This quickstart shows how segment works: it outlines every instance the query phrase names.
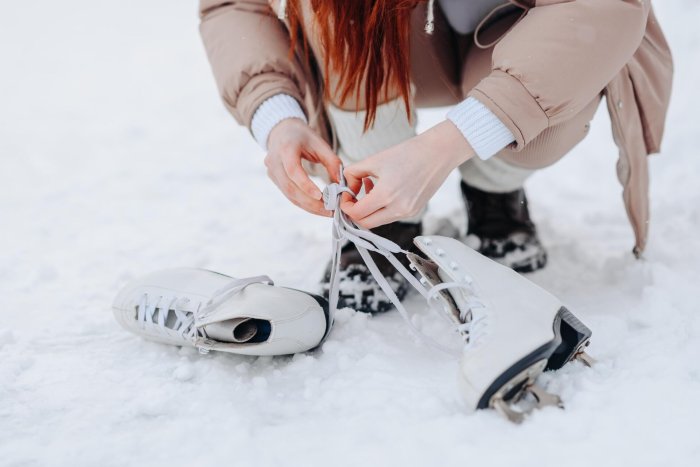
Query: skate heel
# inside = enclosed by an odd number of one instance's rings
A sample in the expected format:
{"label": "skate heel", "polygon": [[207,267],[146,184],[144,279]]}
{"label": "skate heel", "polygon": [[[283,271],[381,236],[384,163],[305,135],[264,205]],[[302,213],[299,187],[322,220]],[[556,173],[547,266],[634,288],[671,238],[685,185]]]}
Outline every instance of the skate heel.
{"label": "skate heel", "polygon": [[562,367],[568,362],[574,360],[580,360],[587,366],[591,367],[595,360],[586,353],[585,349],[590,343],[590,338],[593,332],[565,307],[561,307],[555,320],[554,328],[555,332],[561,340],[561,342],[550,357],[545,370],[556,370]]}
{"label": "skate heel", "polygon": [[[518,424],[522,422],[533,410],[549,406],[563,408],[563,404],[559,396],[549,393],[539,386],[536,385],[536,379],[544,370],[547,364],[547,359],[542,359],[525,369],[509,380],[494,393],[489,399],[488,405],[510,421]],[[535,404],[530,403],[526,408],[522,409],[517,408],[516,405],[524,399],[529,394],[534,398]]]}

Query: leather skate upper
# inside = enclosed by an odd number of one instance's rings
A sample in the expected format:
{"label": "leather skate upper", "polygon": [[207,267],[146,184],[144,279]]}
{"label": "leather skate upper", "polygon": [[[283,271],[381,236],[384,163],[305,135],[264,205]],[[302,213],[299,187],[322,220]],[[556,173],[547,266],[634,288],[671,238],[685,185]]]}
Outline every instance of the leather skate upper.
{"label": "leather skate upper", "polygon": [[[482,394],[498,376],[520,359],[555,339],[553,324],[561,304],[557,298],[512,270],[482,255],[455,239],[437,236],[422,236],[415,239],[416,244],[426,256],[438,264],[440,277],[446,282],[456,282],[473,281],[473,287],[478,293],[479,300],[485,304],[486,323],[484,332],[463,354],[461,362],[463,373],[469,375],[468,383],[473,387],[473,393],[468,397],[475,407]],[[458,306],[463,306],[466,301],[465,291],[459,288],[449,290]]]}
{"label": "leather skate upper", "polygon": [[224,301],[206,309],[206,314],[201,311],[217,292],[232,282],[233,278],[207,270],[188,268],[179,268],[154,272],[132,282],[123,288],[114,300],[113,308],[115,316],[123,327],[147,338],[178,345],[187,344],[178,333],[165,331],[171,338],[163,335],[162,328],[157,335],[136,319],[136,308],[145,293],[150,297],[166,297],[165,303],[172,297],[189,299],[189,303],[184,303],[182,309],[195,314],[195,323],[198,328],[204,328],[210,324],[234,321],[237,325],[250,319],[270,322],[269,338],[264,342],[225,343],[209,338],[198,336],[195,345],[200,348],[226,351],[244,354],[261,355],[287,354],[308,350],[318,345],[326,331],[326,319],[324,309],[316,298],[304,292],[261,283],[253,283],[226,297]]}

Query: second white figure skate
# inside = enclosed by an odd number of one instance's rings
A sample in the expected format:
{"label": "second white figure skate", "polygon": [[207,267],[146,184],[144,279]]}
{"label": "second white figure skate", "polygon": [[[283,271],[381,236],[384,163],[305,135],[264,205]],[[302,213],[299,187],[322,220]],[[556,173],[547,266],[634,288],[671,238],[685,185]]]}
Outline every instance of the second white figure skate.
{"label": "second white figure skate", "polygon": [[326,302],[323,298],[297,290],[276,286],[268,276],[261,276],[238,279],[208,270],[192,268],[175,268],[152,272],[125,285],[116,296],[112,307],[115,318],[124,329],[149,340],[172,345],[197,348],[202,354],[212,350],[253,356],[290,354],[307,351],[318,346],[330,329]]}
{"label": "second white figure skate", "polygon": [[[430,304],[449,317],[465,343],[460,359],[459,377],[460,389],[470,410],[493,408],[517,424],[534,408],[550,405],[562,406],[561,399],[536,385],[536,378],[547,369],[557,370],[571,360],[579,359],[588,365],[593,361],[582,351],[588,344],[591,333],[557,298],[512,270],[493,261],[452,238],[437,236],[418,236],[414,241],[425,257],[404,251],[392,242],[357,226],[337,208],[339,196],[344,192],[352,193],[344,184],[341,173],[341,183],[329,185],[324,192],[325,209],[334,211],[334,251],[339,254],[341,241],[346,239],[354,242],[376,280],[412,329],[424,338],[413,325],[405,309],[377,269],[369,253],[373,251],[384,255]],[[421,277],[420,281],[404,268],[394,255],[405,254]],[[337,302],[336,284],[332,278],[329,308],[332,318]],[[515,406],[529,394],[536,402],[524,409]]]}

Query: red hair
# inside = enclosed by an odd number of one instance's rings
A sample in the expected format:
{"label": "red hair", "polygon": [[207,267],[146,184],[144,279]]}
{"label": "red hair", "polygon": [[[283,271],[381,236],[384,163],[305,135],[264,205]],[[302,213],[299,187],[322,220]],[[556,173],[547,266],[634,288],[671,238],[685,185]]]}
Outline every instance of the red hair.
{"label": "red hair", "polygon": [[[366,117],[364,123],[365,131],[373,125],[380,96],[384,102],[389,98],[389,90],[396,91],[403,100],[407,113],[410,118],[410,65],[409,61],[410,43],[410,24],[412,11],[421,0],[310,0],[311,7],[315,15],[324,56],[324,93],[326,99],[330,99],[329,77],[331,73],[339,77],[336,97],[342,106],[351,96],[358,102],[355,110],[359,110],[360,84],[364,83]],[[290,29],[292,33],[292,52],[300,41],[301,11],[298,0],[289,0],[287,5]],[[304,50],[308,55],[308,45],[303,35]]]}

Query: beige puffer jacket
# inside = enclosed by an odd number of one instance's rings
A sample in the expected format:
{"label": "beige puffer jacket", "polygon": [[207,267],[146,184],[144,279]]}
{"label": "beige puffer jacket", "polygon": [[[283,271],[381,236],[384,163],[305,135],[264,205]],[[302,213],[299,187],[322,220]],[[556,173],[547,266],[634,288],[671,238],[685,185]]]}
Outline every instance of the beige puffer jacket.
{"label": "beige puffer jacket", "polygon": [[[602,91],[606,96],[613,127],[613,134],[620,151],[617,167],[618,177],[624,187],[623,196],[628,215],[635,233],[634,254],[640,256],[646,244],[649,216],[647,155],[659,152],[671,90],[673,67],[671,53],[653,13],[650,0],[509,0],[514,4],[526,10],[527,14],[502,38],[494,50],[492,72],[469,93],[492,110],[508,127],[516,139],[515,150],[521,149],[544,130],[578,113]],[[226,106],[240,124],[250,127],[254,112],[264,100],[278,93],[286,93],[297,99],[305,109],[311,125],[330,141],[331,137],[320,97],[321,83],[317,67],[301,58],[299,53],[290,59],[289,35],[284,24],[273,13],[267,0],[200,0],[201,33],[220,93]]]}

